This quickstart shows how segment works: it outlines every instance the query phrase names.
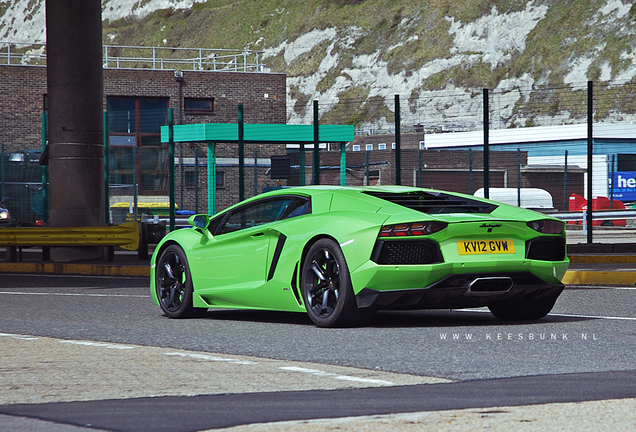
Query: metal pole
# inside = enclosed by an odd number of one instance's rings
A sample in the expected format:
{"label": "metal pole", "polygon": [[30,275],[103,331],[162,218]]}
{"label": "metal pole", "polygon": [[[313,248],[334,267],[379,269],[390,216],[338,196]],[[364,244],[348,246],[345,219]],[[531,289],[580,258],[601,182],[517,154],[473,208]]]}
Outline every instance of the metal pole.
{"label": "metal pole", "polygon": [[521,153],[519,147],[517,150],[517,168],[518,172],[517,181],[518,184],[517,189],[517,197],[518,207],[521,207],[521,176],[520,169],[521,163],[520,165]]}
{"label": "metal pole", "polygon": [[[183,210],[184,202],[184,178],[183,155],[183,147],[184,143],[179,143],[178,153],[179,167],[179,205]],[[178,91],[177,102],[177,108],[178,112],[177,119],[177,124],[183,124],[182,117],[182,87],[184,79],[183,78],[183,71],[175,71],[175,78],[177,82]],[[153,47],[153,56],[155,50]]]}
{"label": "metal pole", "polygon": [[473,185],[473,170],[472,153],[472,149],[468,149],[469,157],[469,192],[472,196],[474,190]]}
{"label": "metal pole", "polygon": [[483,142],[484,140],[483,149],[483,177],[484,197],[489,199],[489,110],[488,89],[483,89],[483,103],[484,107],[483,114]]}
{"label": "metal pole", "polygon": [[199,214],[199,149],[198,144],[195,148],[195,165],[194,172],[195,200],[195,213]]}
{"label": "metal pole", "polygon": [[[109,185],[109,153],[108,130],[108,112],[104,110],[103,114],[104,154],[104,197],[105,223],[106,225],[110,224],[110,208]],[[43,150],[46,143],[46,136],[44,132],[43,139]],[[43,169],[43,200],[44,198],[44,171]],[[43,115],[43,129],[45,125],[45,118]]]}
{"label": "metal pole", "polygon": [[171,107],[168,111],[168,130],[169,160],[169,183],[170,217],[170,225],[169,227],[170,231],[174,231],[176,223],[175,196],[175,168],[174,159],[175,155],[174,140],[174,125],[173,110]]}
{"label": "metal pole", "polygon": [[587,223],[588,228],[587,233],[587,243],[592,243],[593,202],[593,134],[593,81],[588,81],[588,95],[587,141],[587,165],[588,170],[587,177],[588,180],[587,189],[588,200]]}
{"label": "metal pole", "polygon": [[[48,224],[49,214],[49,202],[48,198],[49,192],[49,178],[48,165],[42,165],[42,196],[43,214],[42,216],[44,224]],[[47,144],[47,118],[46,114],[42,114],[42,151],[44,152],[46,148]],[[4,183],[3,185],[2,197],[4,195]],[[106,196],[106,205],[108,202],[108,196]],[[4,165],[3,167],[3,176],[4,174]],[[106,223],[108,223],[108,219],[106,219]],[[4,147],[3,152],[4,154]],[[4,164],[4,157],[3,162]]]}
{"label": "metal pole", "polygon": [[567,191],[568,175],[568,150],[565,150],[564,177],[564,182],[563,203],[563,211],[568,211],[569,209],[569,203]]}
{"label": "metal pole", "polygon": [[369,151],[367,150],[365,150],[365,174],[366,180],[365,182],[366,186],[369,186],[370,182],[369,181]]}
{"label": "metal pole", "polygon": [[395,96],[395,133],[396,147],[395,151],[396,177],[396,185],[401,185],[401,138],[400,131],[401,127],[400,112],[400,103],[399,96],[397,93]]}
{"label": "metal pole", "polygon": [[216,144],[209,142],[207,144],[207,165],[208,203],[208,207],[207,212],[211,215],[216,213]]}
{"label": "metal pole", "polygon": [[239,201],[245,200],[244,183],[244,120],[243,113],[244,115],[243,104],[239,104],[238,109],[238,141],[239,179]]}
{"label": "metal pole", "polygon": [[305,146],[303,141],[299,145],[299,185],[301,186],[305,186]]}
{"label": "metal pole", "polygon": [[314,99],[313,104],[313,112],[314,118],[313,123],[313,130],[314,134],[313,139],[313,143],[314,147],[313,152],[313,185],[320,185],[320,171],[319,134],[319,112],[318,101]]}
{"label": "metal pole", "polygon": [[614,190],[614,181],[615,173],[614,169],[615,159],[615,154],[612,154],[611,161],[611,175],[610,179],[611,179],[609,195],[610,195],[610,209],[614,209],[613,208],[614,195],[613,197]]}
{"label": "metal pole", "polygon": [[417,186],[420,187],[422,187],[422,150],[420,149],[418,149],[418,182]]}
{"label": "metal pole", "polygon": [[258,151],[254,149],[254,196],[258,195],[258,165],[257,161],[258,155]]}
{"label": "metal pole", "polygon": [[346,143],[342,142],[340,148],[340,185],[342,186],[346,186]]}
{"label": "metal pole", "polygon": [[0,201],[4,198],[5,194],[5,162],[4,164],[5,159],[4,155],[5,145],[6,144],[2,143],[0,145],[0,151],[1,149],[0,155],[1,159],[0,160],[0,166],[1,182]]}
{"label": "metal pole", "polygon": [[132,150],[133,152],[133,211],[133,220],[138,222],[138,193],[137,170],[137,146],[133,146]]}

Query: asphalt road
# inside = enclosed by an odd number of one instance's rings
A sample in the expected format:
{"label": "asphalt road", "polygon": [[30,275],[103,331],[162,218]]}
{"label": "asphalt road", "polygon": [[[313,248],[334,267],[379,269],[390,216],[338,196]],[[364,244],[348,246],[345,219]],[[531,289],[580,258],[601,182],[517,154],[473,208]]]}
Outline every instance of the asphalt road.
{"label": "asphalt road", "polygon": [[[485,310],[380,312],[369,327],[346,329],[320,329],[304,315],[251,311],[210,311],[204,319],[168,320],[150,300],[146,279],[23,275],[0,275],[0,344],[5,364],[0,364],[0,414],[120,431],[190,431],[266,422],[444,410],[636,398],[636,288],[569,286],[559,299],[552,314],[538,322],[502,323]],[[44,383],[27,382],[30,376]]]}

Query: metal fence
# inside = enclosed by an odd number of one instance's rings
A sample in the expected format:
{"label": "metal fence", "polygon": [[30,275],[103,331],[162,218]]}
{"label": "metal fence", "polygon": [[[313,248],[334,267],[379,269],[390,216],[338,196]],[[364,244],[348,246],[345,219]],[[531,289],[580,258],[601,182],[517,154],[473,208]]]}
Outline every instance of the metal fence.
{"label": "metal fence", "polygon": [[[317,103],[319,124],[354,124],[356,132],[355,140],[347,143],[321,143],[318,163],[314,162],[313,145],[306,146],[303,158],[298,145],[245,144],[242,165],[235,145],[219,143],[178,143],[172,151],[165,146],[147,146],[118,137],[112,125],[122,123],[113,118],[106,119],[110,144],[107,162],[109,169],[109,220],[114,222],[137,217],[166,218],[172,200],[183,217],[195,212],[215,213],[239,201],[241,188],[245,199],[272,188],[316,183],[338,185],[372,185],[401,184],[473,194],[556,215],[568,220],[572,238],[582,241],[603,241],[603,237],[592,239],[591,232],[613,234],[615,241],[629,241],[635,218],[630,210],[636,205],[636,126],[632,125],[636,112],[636,85],[625,83],[619,85],[583,83],[578,86],[500,90],[473,89],[451,94],[441,91],[412,96],[390,95],[369,99]],[[9,196],[9,208],[26,221],[36,221],[41,213],[41,184],[35,179],[14,180],[15,156],[3,154],[1,171],[3,196]],[[311,124],[314,114],[311,101],[304,107],[294,107],[289,123]],[[170,195],[171,173],[169,167],[171,159],[174,163],[174,194]],[[623,217],[605,216],[602,211],[623,211]],[[593,212],[586,212],[590,196]]]}
{"label": "metal fence", "polygon": [[[245,49],[241,50],[196,48],[164,47],[120,46],[104,45],[102,56],[104,68],[122,69],[127,68],[146,68],[158,70],[178,70],[254,72],[264,72],[264,65],[261,60],[263,52]],[[12,42],[0,41],[0,64],[15,65],[46,65],[46,45],[41,43],[25,42]]]}

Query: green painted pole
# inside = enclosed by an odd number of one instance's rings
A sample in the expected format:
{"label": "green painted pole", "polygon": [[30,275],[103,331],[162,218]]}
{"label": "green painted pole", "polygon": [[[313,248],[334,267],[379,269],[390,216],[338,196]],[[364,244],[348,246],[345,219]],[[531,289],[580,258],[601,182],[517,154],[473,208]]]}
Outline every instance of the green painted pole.
{"label": "green painted pole", "polygon": [[[1,184],[0,193],[0,201],[5,195],[5,162],[4,164],[5,158],[5,145],[4,143],[0,143],[0,180]],[[43,177],[43,181],[44,183],[44,179]]]}
{"label": "green painted pole", "polygon": [[245,200],[244,169],[245,162],[244,159],[244,116],[243,118],[244,111],[243,104],[239,104],[238,109],[238,141],[239,181],[239,201]]}
{"label": "green painted pole", "polygon": [[257,161],[258,157],[258,151],[254,149],[254,196],[258,195],[258,165]]}
{"label": "green painted pole", "polygon": [[299,185],[301,186],[305,186],[305,146],[303,142],[302,141],[299,145]]}
{"label": "green painted pole", "polygon": [[593,242],[593,235],[592,231],[593,225],[593,81],[588,81],[588,90],[587,94],[588,98],[587,114],[587,216],[587,243],[590,244]]}
{"label": "green painted pole", "polygon": [[483,142],[483,177],[484,197],[489,199],[489,129],[489,104],[488,89],[483,88],[483,102],[484,106],[483,115]]}
{"label": "green painted pole", "polygon": [[208,188],[208,214],[212,215],[216,213],[216,143],[208,142],[207,146],[208,182],[207,180]]}
{"label": "green painted pole", "polygon": [[169,154],[169,188],[170,210],[170,231],[174,231],[176,223],[175,196],[175,167],[174,158],[175,154],[174,137],[174,123],[173,110],[171,107],[168,112],[168,132]]}
{"label": "green painted pole", "polygon": [[346,143],[342,141],[340,148],[340,185],[342,186],[346,186]]}
{"label": "green painted pole", "polygon": [[517,206],[521,208],[521,174],[520,170],[521,166],[520,159],[521,161],[521,153],[520,148],[517,148]]}
{"label": "green painted pole", "polygon": [[569,211],[568,187],[568,150],[565,150],[564,159],[564,178],[563,207],[563,211]]}
{"label": "green painted pole", "polygon": [[[48,224],[49,215],[48,190],[48,166],[44,165],[42,167],[42,196],[43,214],[42,216],[44,224]],[[42,114],[42,151],[44,152],[46,148],[47,142],[47,118],[46,114]],[[4,157],[3,160],[4,163]],[[4,196],[4,190],[3,193]]]}
{"label": "green painted pole", "polygon": [[194,181],[195,187],[195,210],[194,208],[195,213],[199,214],[199,146],[197,145],[194,150],[195,150],[195,164],[194,173],[195,183]]}
{"label": "green painted pole", "polygon": [[395,133],[396,147],[395,151],[396,177],[396,185],[401,185],[401,138],[400,131],[401,127],[400,110],[400,104],[399,95],[395,94]]}
{"label": "green painted pole", "polygon": [[110,214],[109,181],[109,150],[108,127],[108,112],[104,110],[103,115],[103,129],[104,151],[104,197],[105,223],[106,225],[110,224]]}
{"label": "green painted pole", "polygon": [[313,153],[313,185],[320,185],[320,158],[319,147],[320,143],[319,138],[319,112],[318,101],[314,99],[313,104],[313,146],[314,144]]}

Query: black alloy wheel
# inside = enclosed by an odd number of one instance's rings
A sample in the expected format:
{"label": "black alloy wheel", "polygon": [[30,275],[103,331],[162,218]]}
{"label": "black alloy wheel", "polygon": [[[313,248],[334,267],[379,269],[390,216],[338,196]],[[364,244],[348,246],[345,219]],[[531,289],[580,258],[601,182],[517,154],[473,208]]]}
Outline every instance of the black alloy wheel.
{"label": "black alloy wheel", "polygon": [[338,244],[330,239],[319,239],[309,250],[303,264],[301,285],[306,309],[309,316],[316,325],[323,327],[338,327],[358,324],[362,315],[357,307],[351,284],[348,268],[343,254]]}
{"label": "black alloy wheel", "polygon": [[155,279],[156,290],[160,305],[166,316],[173,318],[199,317],[204,315],[208,309],[200,308],[194,308],[192,305],[192,299],[193,287],[189,268],[185,254],[179,246],[175,245],[171,245],[163,251],[158,261],[157,260]]}

